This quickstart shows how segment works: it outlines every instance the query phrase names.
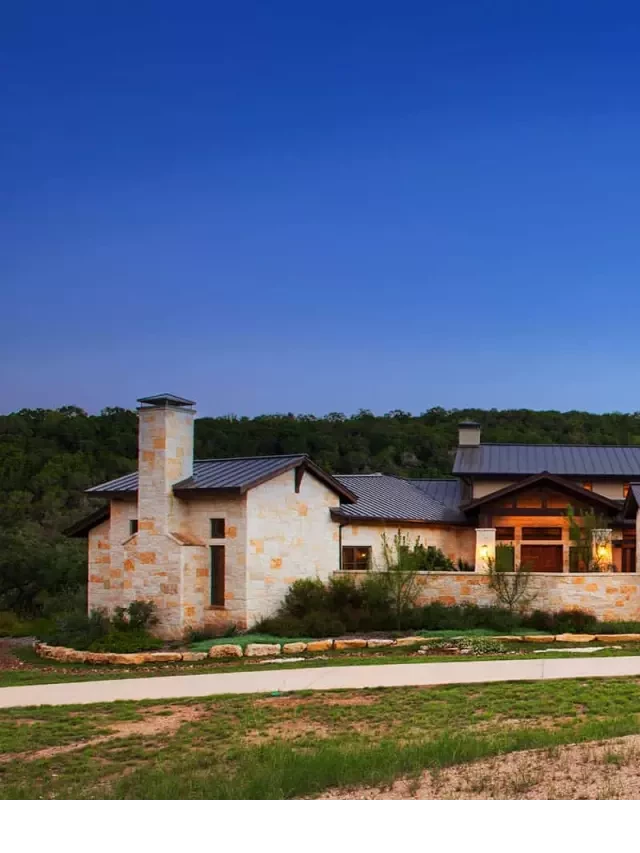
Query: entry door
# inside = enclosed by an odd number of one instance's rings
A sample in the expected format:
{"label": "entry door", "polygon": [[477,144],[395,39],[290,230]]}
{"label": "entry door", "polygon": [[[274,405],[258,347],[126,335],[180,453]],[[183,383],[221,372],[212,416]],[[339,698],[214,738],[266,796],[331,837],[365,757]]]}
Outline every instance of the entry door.
{"label": "entry door", "polygon": [[531,572],[562,572],[563,556],[563,545],[529,545],[521,544],[521,565],[526,566]]}
{"label": "entry door", "polygon": [[622,572],[631,573],[636,571],[636,548],[626,546],[623,542],[622,553]]}

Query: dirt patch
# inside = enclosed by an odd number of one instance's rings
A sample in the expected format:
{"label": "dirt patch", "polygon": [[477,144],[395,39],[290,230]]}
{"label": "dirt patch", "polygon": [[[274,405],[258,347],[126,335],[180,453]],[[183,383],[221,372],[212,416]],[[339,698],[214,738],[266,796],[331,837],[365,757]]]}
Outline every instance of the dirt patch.
{"label": "dirt patch", "polygon": [[333,706],[364,706],[376,704],[380,699],[374,696],[357,694],[352,696],[341,696],[329,693],[325,694],[320,693],[313,696],[303,697],[298,697],[286,695],[266,698],[262,698],[255,700],[255,705],[265,705],[279,707],[288,707],[293,708],[312,705]]}
{"label": "dirt patch", "polygon": [[269,726],[259,731],[252,731],[243,738],[244,742],[251,745],[261,744],[273,740],[294,740],[308,736],[319,738],[327,738],[331,733],[330,728],[323,724],[307,720],[293,719]]}
{"label": "dirt patch", "polygon": [[[81,741],[53,747],[49,747],[26,753],[13,753],[0,756],[0,764],[15,760],[30,761],[50,758],[58,755],[75,751],[117,739],[135,736],[152,736],[162,734],[173,734],[185,723],[192,722],[202,718],[206,712],[203,706],[182,706],[174,708],[170,706],[153,708],[140,720],[121,722],[108,726],[110,733]],[[158,716],[158,711],[171,710],[171,714]],[[30,725],[40,721],[24,721]]]}
{"label": "dirt patch", "polygon": [[329,791],[318,799],[345,799],[493,800],[512,799],[535,800],[621,799],[635,800],[640,798],[640,735],[634,735],[604,741],[546,749],[517,752],[464,765],[460,765],[435,772],[427,771],[416,779],[400,779],[388,788],[364,788],[347,791]]}

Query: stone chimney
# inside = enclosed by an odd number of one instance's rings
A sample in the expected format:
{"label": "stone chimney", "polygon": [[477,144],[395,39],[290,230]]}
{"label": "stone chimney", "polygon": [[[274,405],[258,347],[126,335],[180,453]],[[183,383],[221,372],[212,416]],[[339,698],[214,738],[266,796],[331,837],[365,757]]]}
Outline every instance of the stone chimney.
{"label": "stone chimney", "polygon": [[458,424],[459,430],[459,447],[477,447],[480,445],[481,431],[481,427],[479,423],[474,421],[464,421]]}
{"label": "stone chimney", "polygon": [[191,476],[193,472],[193,453],[194,415],[193,402],[170,394],[163,394],[139,399],[138,413],[139,417],[138,500],[138,529],[153,534],[167,534],[180,528],[179,505],[172,492],[173,485]]}

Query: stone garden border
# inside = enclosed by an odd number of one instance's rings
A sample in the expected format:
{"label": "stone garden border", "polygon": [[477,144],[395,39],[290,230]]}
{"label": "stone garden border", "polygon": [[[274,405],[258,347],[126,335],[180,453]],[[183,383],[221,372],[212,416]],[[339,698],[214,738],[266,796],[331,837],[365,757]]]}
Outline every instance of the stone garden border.
{"label": "stone garden border", "polygon": [[[243,652],[242,646],[235,644],[221,644],[212,646],[208,652],[172,651],[129,653],[106,653],[83,651],[36,642],[34,646],[35,652],[42,658],[71,663],[85,663],[95,665],[133,665],[201,661],[207,658],[255,657],[270,657],[282,654],[287,655],[324,652],[329,650],[344,651],[367,648],[372,649],[415,646],[441,639],[411,636],[394,639],[329,639],[307,642],[294,642],[282,644],[247,644]],[[577,643],[601,642],[605,643],[640,642],[640,634],[595,634],[525,635],[521,636],[507,635],[482,638],[502,641],[540,643],[562,642]]]}

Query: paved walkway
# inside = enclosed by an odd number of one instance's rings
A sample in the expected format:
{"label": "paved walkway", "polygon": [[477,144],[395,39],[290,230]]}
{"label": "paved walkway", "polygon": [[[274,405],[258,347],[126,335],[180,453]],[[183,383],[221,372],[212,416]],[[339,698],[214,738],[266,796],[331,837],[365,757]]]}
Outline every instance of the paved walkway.
{"label": "paved walkway", "polygon": [[269,693],[305,690],[348,689],[405,686],[414,686],[589,677],[640,676],[640,656],[583,659],[568,659],[375,665],[269,670],[260,671],[111,680],[0,688],[0,708],[39,705],[84,704],[122,700],[168,699],[229,694]]}

